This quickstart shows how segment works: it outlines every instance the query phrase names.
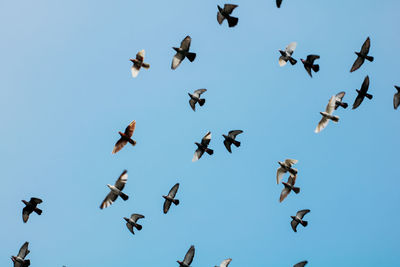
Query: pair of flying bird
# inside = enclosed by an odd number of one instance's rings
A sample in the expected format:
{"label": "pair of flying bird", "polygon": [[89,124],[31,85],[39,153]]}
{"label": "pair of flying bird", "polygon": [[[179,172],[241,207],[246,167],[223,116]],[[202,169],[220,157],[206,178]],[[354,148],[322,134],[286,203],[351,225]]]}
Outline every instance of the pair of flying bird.
{"label": "pair of flying bird", "polygon": [[292,167],[293,165],[298,163],[298,160],[292,159],[287,159],[283,162],[277,161],[280,166],[277,170],[277,184],[279,184],[283,178],[284,174],[289,173],[290,175],[287,182],[283,182],[281,183],[285,186],[281,192],[280,198],[279,201],[281,202],[289,195],[291,191],[294,191],[297,195],[300,191],[300,188],[295,186],[298,170]]}
{"label": "pair of flying bird", "polygon": [[[286,65],[288,61],[293,65],[297,64],[297,60],[292,57],[293,53],[297,46],[297,42],[292,42],[284,49],[286,50],[279,50],[279,51],[281,55],[278,62],[281,67]],[[318,72],[320,68],[318,64],[314,64],[314,61],[320,58],[320,57],[321,56],[312,54],[307,56],[306,60],[302,59],[301,60],[302,63],[308,74],[312,77],[312,71],[317,72]]]}

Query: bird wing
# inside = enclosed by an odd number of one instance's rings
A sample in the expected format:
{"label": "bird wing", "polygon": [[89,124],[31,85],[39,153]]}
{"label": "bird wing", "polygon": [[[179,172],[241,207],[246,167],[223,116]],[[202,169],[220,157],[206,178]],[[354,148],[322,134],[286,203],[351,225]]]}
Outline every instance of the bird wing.
{"label": "bird wing", "polygon": [[230,4],[225,4],[224,6],[224,10],[223,8],[224,12],[226,12],[227,14],[231,14],[236,7],[238,7],[238,5]]}
{"label": "bird wing", "polygon": [[276,0],[276,4],[278,8],[280,8],[282,1],[283,0]]}
{"label": "bird wing", "polygon": [[233,130],[229,132],[228,135],[229,136],[234,139],[235,137],[236,139],[236,136],[244,132],[241,130]]}
{"label": "bird wing", "polygon": [[139,214],[132,214],[131,216],[131,220],[135,222],[136,223],[138,219],[146,218],[144,217],[146,216]]}
{"label": "bird wing", "polygon": [[329,101],[326,107],[325,112],[331,115],[335,109],[336,101],[336,96],[332,96]]}
{"label": "bird wing", "polygon": [[184,55],[181,53],[176,53],[174,57],[173,58],[171,68],[174,70],[179,66],[184,58]]}
{"label": "bird wing", "polygon": [[190,98],[189,103],[193,111],[195,111],[195,107],[196,101],[192,99],[191,100]]}
{"label": "bird wing", "polygon": [[283,176],[286,172],[286,170],[281,167],[280,166],[277,170],[277,183],[278,185],[281,181],[283,177]]}
{"label": "bird wing", "polygon": [[170,190],[168,194],[168,196],[172,197],[173,198],[175,197],[177,192],[179,188],[179,183],[176,183]]}
{"label": "bird wing", "polygon": [[311,76],[309,77],[312,77],[312,73],[311,68],[312,67],[304,65],[304,67],[309,75]]}
{"label": "bird wing", "polygon": [[136,78],[138,76],[140,68],[138,65],[134,64],[133,64],[131,68],[131,74],[133,78]]}
{"label": "bird wing", "polygon": [[191,37],[190,36],[186,36],[181,43],[180,49],[181,48],[183,50],[184,50],[188,51],[190,48],[191,41]]}
{"label": "bird wing", "polygon": [[29,202],[33,203],[34,204],[41,204],[42,202],[42,200],[38,198],[32,197]]}
{"label": "bird wing", "polygon": [[393,99],[394,109],[397,109],[400,103],[400,93],[395,93]]}
{"label": "bird wing", "polygon": [[352,110],[353,109],[355,109],[360,106],[361,103],[363,102],[364,96],[360,94],[358,94],[358,96],[356,98],[354,103],[353,104]]}
{"label": "bird wing", "polygon": [[320,58],[320,56],[318,55],[308,55],[306,59],[306,62],[307,60],[310,64],[314,64],[313,63],[315,60]]}
{"label": "bird wing", "polygon": [[366,93],[368,91],[369,85],[369,76],[366,76],[361,87],[360,91],[364,93]]}
{"label": "bird wing", "polygon": [[361,48],[361,49],[360,53],[364,55],[367,55],[369,53],[370,45],[370,39],[368,36],[366,40],[363,44]]}
{"label": "bird wing", "polygon": [[194,162],[200,159],[204,152],[204,150],[200,149],[199,147],[195,152],[193,158],[192,157],[192,162]]}
{"label": "bird wing", "polygon": [[286,48],[285,51],[290,55],[292,55],[297,46],[297,43],[295,42],[290,43]]}
{"label": "bird wing", "polygon": [[195,251],[195,249],[193,245],[189,248],[189,249],[185,256],[185,259],[184,257],[183,263],[189,266],[192,262],[194,257]]}
{"label": "bird wing", "polygon": [[28,248],[29,242],[25,242],[22,246],[19,251],[18,256],[19,257],[23,259],[29,254],[29,252]]}
{"label": "bird wing", "polygon": [[279,58],[279,65],[282,67],[286,65],[287,63],[287,59],[286,61],[285,57],[281,56]]}
{"label": "bird wing", "polygon": [[305,210],[301,210],[297,212],[296,216],[301,219],[308,213],[311,211],[308,209],[303,209]]}
{"label": "bird wing", "polygon": [[201,94],[207,91],[206,89],[198,89],[194,91],[193,95],[197,97],[200,97]]}
{"label": "bird wing", "polygon": [[136,122],[134,119],[126,128],[125,130],[125,134],[129,136],[129,137],[133,137],[132,136],[135,130]]}
{"label": "bird wing", "polygon": [[166,200],[164,201],[163,210],[164,214],[166,214],[169,210],[172,202],[168,200]]}
{"label": "bird wing", "polygon": [[279,201],[281,202],[287,197],[291,190],[291,189],[285,186],[284,187],[283,189],[282,189]]}
{"label": "bird wing", "polygon": [[134,232],[133,225],[128,222],[127,221],[126,225],[129,230],[132,234],[136,234]]}
{"label": "bird wing", "polygon": [[307,261],[303,261],[301,262],[300,262],[294,265],[293,267],[303,267],[309,262]]}
{"label": "bird wing", "polygon": [[225,139],[223,143],[224,143],[225,146],[228,151],[228,152],[232,153],[231,148],[231,144],[233,144],[229,141]]}
{"label": "bird wing", "polygon": [[23,222],[26,223],[28,221],[30,213],[27,207],[24,207],[22,213]]}
{"label": "bird wing", "polygon": [[357,57],[357,58],[353,64],[351,69],[350,72],[354,72],[355,70],[359,69],[364,62],[365,59],[361,57]]}
{"label": "bird wing", "polygon": [[103,201],[101,205],[100,204],[100,209],[103,209],[108,207],[117,199],[118,195],[115,194],[111,191],[110,191]]}
{"label": "bird wing", "polygon": [[344,96],[345,96],[345,92],[343,91],[337,94],[336,95],[336,100],[341,102]]}
{"label": "bird wing", "polygon": [[329,123],[329,119],[324,116],[323,115],[317,126],[314,132],[317,133],[321,132],[328,124]]}
{"label": "bird wing", "polygon": [[120,138],[116,143],[113,149],[112,154],[114,154],[118,152],[126,145],[128,141],[124,139]]}
{"label": "bird wing", "polygon": [[291,222],[291,226],[294,232],[297,232],[297,226],[299,223],[297,221],[293,220]]}
{"label": "bird wing", "polygon": [[285,164],[289,165],[290,166],[294,164],[297,164],[298,162],[298,160],[294,159],[285,159]]}
{"label": "bird wing", "polygon": [[136,59],[141,60],[139,61],[144,61],[145,54],[145,50],[143,50],[139,51],[136,55]]}
{"label": "bird wing", "polygon": [[211,140],[211,132],[209,131],[202,139],[201,144],[205,146],[208,146]]}
{"label": "bird wing", "polygon": [[223,260],[220,265],[220,267],[227,267],[230,263],[232,260],[233,259],[230,258]]}
{"label": "bird wing", "polygon": [[222,24],[225,18],[218,10],[217,15],[217,20],[220,25]]}
{"label": "bird wing", "polygon": [[124,187],[127,181],[128,177],[127,170],[124,170],[115,183],[115,187],[119,189],[119,190],[123,190]]}

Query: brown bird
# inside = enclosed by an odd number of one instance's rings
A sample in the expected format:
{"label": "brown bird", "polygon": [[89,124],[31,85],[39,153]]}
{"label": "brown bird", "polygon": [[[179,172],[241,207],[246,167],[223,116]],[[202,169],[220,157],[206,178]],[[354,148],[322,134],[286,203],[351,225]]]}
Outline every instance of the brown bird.
{"label": "brown bird", "polygon": [[136,55],[136,59],[130,59],[130,60],[133,64],[131,68],[132,77],[137,77],[140,69],[143,67],[145,69],[149,69],[150,67],[151,66],[147,63],[144,63],[145,51],[146,50],[140,50]]}
{"label": "brown bird", "polygon": [[350,72],[354,72],[355,70],[359,69],[366,59],[371,62],[375,59],[371,56],[368,56],[369,51],[370,47],[370,38],[368,37],[365,42],[364,42],[360,51],[361,52],[356,52],[354,53],[358,56],[351,69]]}
{"label": "brown bird", "polygon": [[366,97],[371,100],[373,97],[372,95],[367,93],[369,86],[369,78],[367,75],[364,80],[360,90],[356,90],[358,94],[353,105],[352,109],[355,109],[360,106],[364,99]]}
{"label": "brown bird", "polygon": [[297,175],[294,176],[292,175],[289,176],[287,184],[286,182],[282,182],[282,183],[284,186],[283,190],[282,191],[280,196],[280,200],[278,201],[282,202],[288,195],[291,191],[294,191],[297,195],[300,191],[300,188],[298,187],[294,187],[297,177]]}
{"label": "brown bird", "polygon": [[128,142],[134,146],[136,145],[136,141],[132,140],[131,138],[134,132],[136,123],[134,119],[126,128],[124,133],[123,133],[119,131],[120,136],[121,136],[119,140],[116,143],[113,149],[112,154],[114,154],[121,150]]}
{"label": "brown bird", "polygon": [[42,214],[42,210],[38,208],[37,209],[37,205],[42,203],[42,201],[41,199],[32,197],[29,202],[22,200],[22,201],[25,205],[24,209],[23,207],[22,215],[23,221],[25,224],[28,220],[31,213],[34,212],[40,215]]}

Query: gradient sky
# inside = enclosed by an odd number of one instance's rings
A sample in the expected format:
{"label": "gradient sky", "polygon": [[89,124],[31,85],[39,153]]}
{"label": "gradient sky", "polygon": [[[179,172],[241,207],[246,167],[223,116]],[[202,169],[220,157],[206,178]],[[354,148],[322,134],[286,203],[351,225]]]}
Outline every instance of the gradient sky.
{"label": "gradient sky", "polygon": [[[1,62],[0,67],[0,161],[1,191],[0,266],[12,266],[10,255],[16,255],[22,243],[29,240],[32,266],[51,267],[58,266],[83,267],[177,266],[176,260],[182,260],[190,245],[196,245],[196,254],[192,266],[215,266],[228,257],[234,258],[230,266],[291,266],[302,260],[309,260],[309,266],[398,266],[400,181],[396,151],[400,145],[400,112],[393,109],[394,84],[400,84],[397,49],[400,39],[398,24],[399,1],[356,0],[352,1],[284,0],[281,9],[276,9],[275,0],[238,0],[231,2],[240,5],[233,14],[240,18],[236,28],[218,25],[216,18],[218,1],[175,0],[171,1],[59,1],[0,1]],[[373,101],[366,99],[358,109],[338,109],[339,125],[331,123],[318,135],[313,132],[330,97],[342,90],[346,91],[345,101],[352,104],[366,74],[370,77],[370,93],[374,95]],[[277,160],[297,158],[299,195],[291,194],[282,204],[278,200],[283,185],[276,185]],[[293,56],[298,59],[319,53],[321,70],[311,80],[301,64],[278,67],[278,51],[294,40],[299,44]],[[130,174],[125,191],[131,198],[125,202],[119,199],[109,208],[100,211],[99,206],[108,191],[106,184],[114,182],[124,168]],[[192,37],[192,50],[198,54],[193,64],[185,60],[175,72],[169,69],[174,52],[171,47],[178,46],[186,34]],[[128,146],[114,156],[111,152],[118,135],[134,118],[137,122],[134,136],[136,147]],[[43,198],[43,216],[33,214],[27,224],[23,224],[21,216],[22,200],[33,196]],[[368,35],[371,39],[370,54],[376,58],[373,63],[367,62],[353,74],[349,72],[358,51]],[[197,162],[191,162],[196,145],[208,130],[213,133],[210,147],[216,151],[213,156],[206,155]],[[130,58],[143,48],[151,69],[141,71],[137,79],[130,77]],[[162,214],[163,197],[177,181],[181,184],[178,196],[182,205],[172,207],[167,215]],[[122,218],[132,213],[144,213],[143,230],[132,237]],[[245,131],[238,139],[243,145],[229,154],[224,147],[222,134],[234,129]],[[206,105],[194,112],[190,109],[187,92],[206,87]],[[305,207],[312,210],[307,216],[309,226],[293,233],[289,217]]]}

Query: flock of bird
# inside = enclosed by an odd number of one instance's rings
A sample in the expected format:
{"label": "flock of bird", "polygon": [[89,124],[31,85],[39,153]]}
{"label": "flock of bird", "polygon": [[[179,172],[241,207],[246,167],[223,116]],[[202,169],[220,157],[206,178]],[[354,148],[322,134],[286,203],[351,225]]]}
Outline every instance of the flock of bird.
{"label": "flock of bird", "polygon": [[[276,176],[277,184],[282,183],[283,187],[278,201],[283,202],[292,190],[295,194],[300,193],[300,188],[295,186],[298,170],[292,167],[299,161],[287,158],[284,162],[278,161],[279,166]],[[339,122],[339,117],[332,113],[340,107],[346,109],[349,105],[343,101],[346,92],[340,92],[330,98],[324,112],[320,112],[322,117],[314,132],[318,133],[328,126],[329,121]],[[124,170],[113,185],[107,184],[110,191],[100,205],[100,209],[108,208],[119,197],[126,202],[130,198],[123,191],[128,179],[127,170]],[[182,62],[186,57],[192,63],[196,57],[196,53],[190,52],[191,36],[186,36],[182,41],[179,48],[173,47],[176,52],[172,60],[171,69],[174,70],[179,67]],[[118,132],[120,136],[112,151],[113,154],[117,153],[129,143],[134,147],[137,143],[132,138],[136,125],[135,119],[126,128],[124,132]],[[230,28],[237,25],[239,19],[230,15],[238,5],[230,4],[225,4],[223,8],[218,5],[217,20],[220,25],[226,20]],[[369,53],[371,42],[369,36],[362,46],[360,51],[354,53],[358,56],[349,71],[353,72],[360,68],[366,60],[371,62],[375,59]],[[30,201],[22,200],[25,206],[22,211],[22,218],[24,223],[28,222],[30,215],[34,212],[40,216],[43,211],[36,206],[42,203],[41,199],[32,197]],[[204,153],[212,155],[214,151],[208,147],[211,140],[211,132],[207,132],[200,143],[195,142],[197,147],[192,160],[194,162],[200,159]],[[292,41],[284,50],[279,50],[280,54],[278,62],[280,66],[285,66],[289,60],[291,65],[295,65],[297,61],[293,56],[297,43]],[[20,249],[18,255],[11,258],[15,267],[30,267],[30,260],[25,258],[30,252],[28,248],[29,243],[25,242]],[[145,58],[145,49],[137,53],[136,59],[129,59],[133,64],[131,68],[132,77],[136,78],[141,68],[150,69],[150,64],[144,62]],[[359,108],[365,97],[371,100],[373,96],[368,93],[370,78],[366,76],[361,86],[360,90],[356,90],[358,94],[351,109]],[[179,183],[176,183],[170,190],[167,195],[161,196],[164,198],[163,213],[167,214],[172,204],[179,205],[180,201],[175,198],[179,188]],[[232,153],[232,144],[236,147],[240,147],[241,143],[235,138],[244,131],[241,130],[231,130],[227,135],[223,134],[224,139],[223,143],[229,153]],[[321,56],[312,54],[301,60],[310,77],[319,71],[320,66],[313,63]],[[199,88],[192,93],[188,93],[190,98],[189,105],[195,112],[197,103],[201,108],[207,101],[200,96],[208,90]],[[130,232],[135,235],[135,229],[139,231],[143,228],[138,222],[139,219],[144,219],[145,215],[137,214],[132,214],[129,218],[123,217]],[[308,222],[302,219],[311,210],[305,209],[298,211],[295,216],[289,216],[293,219],[290,224],[295,233],[299,224],[306,228]],[[182,261],[177,261],[180,267],[190,267],[195,255],[195,248],[192,244]],[[393,101],[394,109],[397,109],[400,104],[400,86],[395,86],[397,91],[394,95]],[[221,262],[220,267],[227,267],[233,259],[228,258]],[[308,261],[303,261],[294,265],[294,267],[304,267]],[[276,0],[276,4],[279,9],[283,0]],[[285,174],[289,174],[287,182],[283,181]]]}

